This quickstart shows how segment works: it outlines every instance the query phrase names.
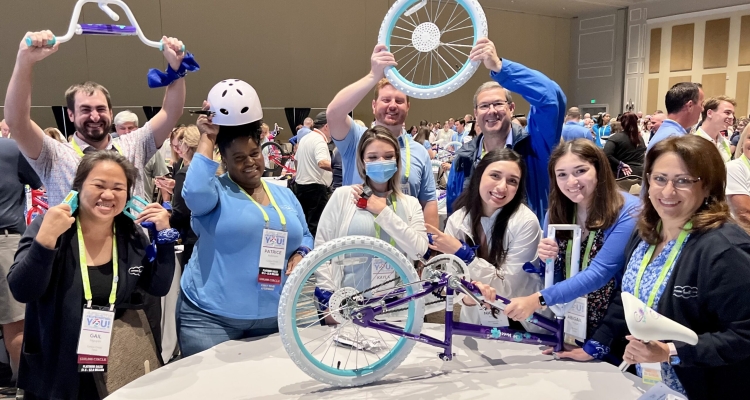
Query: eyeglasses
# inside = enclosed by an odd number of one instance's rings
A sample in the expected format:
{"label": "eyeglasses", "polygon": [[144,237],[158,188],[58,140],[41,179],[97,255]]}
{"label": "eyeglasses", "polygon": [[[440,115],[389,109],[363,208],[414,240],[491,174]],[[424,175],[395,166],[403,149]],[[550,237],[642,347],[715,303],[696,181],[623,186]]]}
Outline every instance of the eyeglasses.
{"label": "eyeglasses", "polygon": [[478,104],[477,109],[478,109],[482,111],[487,111],[491,108],[489,107],[493,107],[496,109],[503,107],[509,103],[506,101],[496,101],[498,102]]}
{"label": "eyeglasses", "polygon": [[697,182],[701,180],[701,178],[680,177],[672,179],[670,179],[663,175],[655,175],[647,174],[648,179],[650,184],[656,187],[661,188],[666,187],[669,182],[672,182],[674,188],[678,190],[687,190],[691,189],[693,185]]}

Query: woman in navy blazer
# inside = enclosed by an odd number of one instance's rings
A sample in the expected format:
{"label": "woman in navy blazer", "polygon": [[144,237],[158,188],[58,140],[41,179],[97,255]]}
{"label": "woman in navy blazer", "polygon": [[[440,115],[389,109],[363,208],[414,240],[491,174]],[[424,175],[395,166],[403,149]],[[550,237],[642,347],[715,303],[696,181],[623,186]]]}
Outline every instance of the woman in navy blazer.
{"label": "woman in navy blazer", "polygon": [[143,231],[129,218],[122,214],[136,180],[137,171],[127,160],[116,152],[102,151],[85,156],[81,161],[72,188],[78,192],[79,207],[71,215],[71,207],[65,203],[50,208],[46,214],[35,219],[22,238],[8,277],[10,289],[17,300],[26,304],[25,332],[19,370],[18,386],[25,391],[25,399],[99,399],[92,373],[78,373],[77,349],[85,299],[79,251],[78,224],[83,238],[86,263],[94,306],[108,306],[113,280],[113,241],[117,251],[117,284],[115,306],[116,318],[127,308],[137,308],[142,300],[136,289],[140,288],[155,296],[165,296],[169,290],[175,266],[173,237],[167,237],[171,231],[168,213],[158,204],[148,205],[135,222],[151,221],[159,232],[155,238],[156,255],[147,251],[151,244]]}

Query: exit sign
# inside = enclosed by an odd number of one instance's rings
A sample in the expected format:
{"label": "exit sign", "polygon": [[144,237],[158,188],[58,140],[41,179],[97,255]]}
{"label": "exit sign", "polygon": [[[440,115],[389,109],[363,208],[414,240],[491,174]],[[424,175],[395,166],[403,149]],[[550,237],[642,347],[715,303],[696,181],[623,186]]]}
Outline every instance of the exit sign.
{"label": "exit sign", "polygon": [[596,102],[596,100],[595,99],[591,99],[590,103],[593,104],[597,103]]}

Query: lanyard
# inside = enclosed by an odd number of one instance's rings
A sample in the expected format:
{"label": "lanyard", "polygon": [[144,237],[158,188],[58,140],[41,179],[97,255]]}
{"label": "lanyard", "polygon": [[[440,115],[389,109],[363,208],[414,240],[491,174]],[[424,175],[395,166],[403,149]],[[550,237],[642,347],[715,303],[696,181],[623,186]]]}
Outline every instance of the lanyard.
{"label": "lanyard", "polygon": [[[80,267],[82,276],[84,291],[84,297],[87,302],[87,307],[91,309],[92,298],[93,300],[88,272],[88,268],[86,256],[86,249],[81,228],[78,218],[76,218],[76,222],[78,242]],[[118,257],[116,237],[114,227],[113,230],[112,248],[113,276],[113,282],[109,298],[110,308],[113,308],[116,300],[116,295],[118,280]]]}
{"label": "lanyard", "polygon": [[[376,233],[375,237],[380,240],[381,234],[381,228],[376,222],[375,225],[375,233]],[[391,197],[393,208],[394,213],[396,212],[397,208],[397,203],[396,196],[392,194]],[[394,240],[391,236],[390,241],[391,246],[396,247],[396,245]]]}
{"label": "lanyard", "polygon": [[407,183],[410,175],[411,161],[411,154],[410,149],[409,142],[408,138],[403,135],[402,136],[406,150],[405,171],[405,176]]}
{"label": "lanyard", "polygon": [[750,162],[744,154],[742,154],[740,158],[742,159],[749,169],[750,169]]}
{"label": "lanyard", "polygon": [[[279,217],[282,227],[282,231],[286,231],[286,220],[283,214],[278,206],[265,181],[261,180],[262,185],[265,191],[269,198],[271,204],[276,211]],[[253,198],[240,186],[234,182],[227,173],[227,177],[236,185],[237,185],[240,190],[256,205],[261,212],[263,216],[265,224],[265,228],[268,229],[269,227],[269,219],[268,215],[260,204]]]}
{"label": "lanyard", "polygon": [[[648,308],[652,308],[656,295],[660,286],[662,285],[667,273],[670,271],[673,264],[678,253],[682,247],[689,231],[692,227],[692,221],[688,221],[684,226],[677,239],[677,241],[670,252],[666,261],[650,293],[647,304]],[[656,247],[654,245],[650,245],[642,261],[636,277],[634,293],[636,297],[640,299],[639,294],[640,286],[646,267],[650,262]],[[661,227],[661,220],[657,227],[657,231],[660,231]]]}
{"label": "lanyard", "polygon": [[[593,246],[594,238],[599,233],[598,229],[597,231],[589,232],[588,239],[584,254],[583,261],[581,267],[581,271],[585,270],[588,266],[590,259],[590,253]],[[572,247],[572,239],[567,240],[566,261],[566,269],[567,273],[566,277],[570,277],[571,271]],[[577,209],[576,211],[576,215],[574,215],[573,222],[575,225],[577,216]]]}
{"label": "lanyard", "polygon": [[[84,157],[84,152],[82,151],[75,138],[71,141],[72,143],[73,148],[80,157]],[[123,155],[122,151],[121,150],[117,144],[113,142],[112,144],[115,149],[119,154]]]}

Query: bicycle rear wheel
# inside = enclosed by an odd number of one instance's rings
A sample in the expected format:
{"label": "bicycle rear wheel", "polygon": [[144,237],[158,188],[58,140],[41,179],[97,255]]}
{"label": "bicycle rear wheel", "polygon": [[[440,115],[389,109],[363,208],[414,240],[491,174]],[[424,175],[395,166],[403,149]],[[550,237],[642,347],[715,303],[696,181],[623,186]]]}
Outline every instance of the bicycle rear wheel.
{"label": "bicycle rear wheel", "polygon": [[389,10],[380,28],[378,42],[384,44],[395,57],[399,66],[386,68],[386,77],[395,87],[409,96],[425,99],[437,98],[451,93],[459,88],[472,76],[479,66],[479,62],[471,62],[468,57],[471,50],[479,39],[487,36],[487,24],[485,14],[477,0],[448,0],[430,1],[428,5],[426,0],[397,0]]}
{"label": "bicycle rear wheel", "polygon": [[265,164],[265,176],[280,176],[288,157],[278,143],[271,141],[264,143],[261,147],[261,151],[263,155]]}
{"label": "bicycle rear wheel", "polygon": [[[354,308],[362,306],[375,297],[389,300],[417,293],[421,287],[416,271],[403,254],[382,240],[363,236],[349,236],[330,241],[310,252],[296,267],[284,286],[279,303],[278,317],[281,340],[290,357],[300,369],[316,380],[334,386],[359,386],[377,381],[400,365],[417,342],[372,328],[362,327],[353,323]],[[416,334],[421,331],[424,314],[424,298],[419,298],[399,307],[396,315],[385,313],[375,316],[378,321],[387,319],[389,324],[399,331]],[[378,258],[392,268],[396,282],[394,286],[372,285],[370,270],[357,276],[363,269],[372,266],[369,262],[361,263],[362,258]],[[323,300],[318,291],[332,291],[330,298]],[[339,324],[324,326],[331,319],[335,319]],[[327,285],[332,282],[341,283],[337,289]]]}

